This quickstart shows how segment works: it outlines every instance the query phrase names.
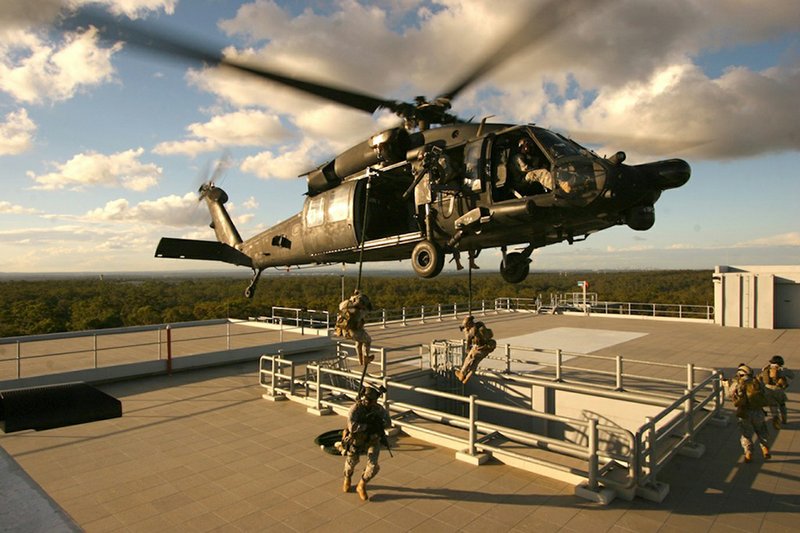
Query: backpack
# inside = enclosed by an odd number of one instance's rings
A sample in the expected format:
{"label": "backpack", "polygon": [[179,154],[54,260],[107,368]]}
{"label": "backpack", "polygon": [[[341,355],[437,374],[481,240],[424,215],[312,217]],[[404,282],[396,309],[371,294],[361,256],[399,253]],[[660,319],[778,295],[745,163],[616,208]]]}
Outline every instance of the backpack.
{"label": "backpack", "polygon": [[493,331],[489,328],[486,327],[484,323],[480,322],[475,323],[476,334],[476,338],[475,343],[480,346],[488,347],[491,352],[496,348],[497,344],[493,337]]}
{"label": "backpack", "polygon": [[748,410],[760,409],[768,405],[768,400],[766,396],[763,383],[757,379],[751,379],[751,380],[740,382],[733,395],[733,401],[738,417],[743,418]]}

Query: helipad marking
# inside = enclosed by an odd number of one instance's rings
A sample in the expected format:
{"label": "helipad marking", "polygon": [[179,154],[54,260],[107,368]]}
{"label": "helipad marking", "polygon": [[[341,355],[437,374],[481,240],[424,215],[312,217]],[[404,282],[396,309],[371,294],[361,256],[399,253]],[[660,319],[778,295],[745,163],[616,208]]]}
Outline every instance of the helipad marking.
{"label": "helipad marking", "polygon": [[546,349],[560,349],[564,351],[582,353],[589,353],[644,336],[646,333],[607,330],[560,327],[519,336],[497,339],[498,346],[509,344],[513,346]]}

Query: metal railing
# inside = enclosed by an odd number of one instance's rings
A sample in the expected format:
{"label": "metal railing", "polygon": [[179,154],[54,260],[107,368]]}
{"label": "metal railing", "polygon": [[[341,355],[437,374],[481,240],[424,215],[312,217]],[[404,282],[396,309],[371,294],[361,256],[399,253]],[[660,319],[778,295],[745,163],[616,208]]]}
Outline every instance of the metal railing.
{"label": "metal railing", "polygon": [[[704,305],[647,303],[599,301],[595,298],[587,298],[586,305],[582,300],[582,292],[555,297],[548,308],[552,310],[557,308],[563,311],[573,310],[595,314],[660,318],[691,319],[714,322],[714,306]],[[518,298],[504,297],[495,299],[494,310],[538,312],[542,307],[548,307],[538,298]]]}
{"label": "metal railing", "polygon": [[[386,349],[372,349],[381,355],[371,365],[378,365],[379,371],[365,377],[365,382],[384,385],[387,389],[384,404],[395,413],[413,413],[420,418],[467,430],[467,436],[455,437],[453,433],[421,426],[406,417],[395,418],[397,425],[442,438],[458,440],[470,456],[481,451],[515,456],[518,461],[542,463],[541,459],[520,455],[493,445],[491,435],[497,435],[514,442],[545,449],[586,461],[586,478],[591,489],[597,488],[604,467],[614,462],[628,468],[624,481],[602,478],[603,485],[622,490],[654,482],[658,472],[681,447],[692,441],[697,430],[721,409],[724,400],[719,385],[720,375],[712,369],[613,357],[571,353],[555,350],[540,350],[506,345],[502,357],[487,358],[502,362],[500,370],[481,370],[477,374],[508,386],[512,382],[530,390],[529,409],[409,384],[407,375],[397,380],[387,374],[388,365],[419,360],[413,367],[423,369],[433,349],[431,345],[420,345],[418,355],[388,362]],[[359,374],[343,369],[329,368],[313,362],[305,364],[305,374],[299,376],[292,361],[277,355],[263,355],[260,362],[260,383],[274,395],[284,395],[317,410],[343,410],[342,397],[355,398],[355,387],[334,386],[334,376],[352,382]],[[648,417],[635,432],[614,425],[602,424],[595,418],[582,419],[534,410],[533,386],[654,406],[661,409],[656,416]],[[482,418],[480,407],[528,418],[532,428],[534,420],[565,424],[584,437],[582,442],[575,442],[532,431],[524,431]],[[676,373],[684,373],[685,379],[658,378],[624,371],[637,366],[672,367]],[[464,404],[468,415],[460,416],[429,407],[431,397]],[[420,400],[402,402],[392,399],[398,390],[413,394]],[[645,382],[661,386],[658,393],[649,392],[649,387],[635,385]],[[599,443],[612,441],[622,445],[604,448]],[[521,357],[521,354],[539,354],[538,358]],[[597,369],[591,366],[599,361],[605,365]],[[589,364],[579,364],[578,358],[585,358]],[[518,365],[525,366],[520,374]]]}
{"label": "metal railing", "polygon": [[4,338],[0,340],[0,381],[149,361],[160,360],[168,361],[175,357],[198,355],[214,351],[224,351],[263,344],[267,339],[271,342],[284,340],[285,333],[303,333],[293,325],[286,326],[279,319],[275,330],[236,327],[247,322],[221,319],[214,320],[134,327]]}

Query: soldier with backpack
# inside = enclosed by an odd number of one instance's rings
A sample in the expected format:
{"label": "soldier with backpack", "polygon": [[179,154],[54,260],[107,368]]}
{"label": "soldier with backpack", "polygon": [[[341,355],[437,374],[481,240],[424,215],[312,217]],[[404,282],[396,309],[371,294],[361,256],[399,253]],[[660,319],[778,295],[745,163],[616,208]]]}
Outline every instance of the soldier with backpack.
{"label": "soldier with backpack", "polygon": [[767,396],[772,417],[772,422],[775,429],[780,429],[782,424],[787,424],[787,410],[786,405],[787,397],[785,391],[789,384],[789,381],[794,378],[794,373],[789,369],[784,367],[784,358],[780,355],[775,355],[769,360],[769,364],[762,369],[758,377],[763,383],[766,388]]}
{"label": "soldier with backpack", "polygon": [[769,459],[771,455],[767,443],[768,435],[763,408],[767,406],[768,402],[763,384],[760,380],[755,378],[752,368],[743,363],[738,366],[736,377],[732,380],[726,380],[725,387],[735,407],[738,425],[741,434],[740,441],[743,448],[746,463],[752,462],[753,435],[757,437],[764,459]]}
{"label": "soldier with backpack", "polygon": [[496,348],[497,344],[493,337],[493,333],[491,329],[487,328],[483,322],[476,321],[471,314],[464,319],[460,328],[464,333],[466,339],[467,347],[469,351],[463,362],[461,369],[454,372],[457,378],[465,384],[471,378],[478,366],[481,360],[487,356]]}
{"label": "soldier with backpack", "polygon": [[374,356],[370,355],[371,337],[364,328],[367,312],[372,310],[372,304],[367,296],[356,289],[352,296],[342,301],[339,305],[339,311],[335,325],[335,334],[341,336],[352,339],[355,343],[360,365],[364,366],[373,360]]}

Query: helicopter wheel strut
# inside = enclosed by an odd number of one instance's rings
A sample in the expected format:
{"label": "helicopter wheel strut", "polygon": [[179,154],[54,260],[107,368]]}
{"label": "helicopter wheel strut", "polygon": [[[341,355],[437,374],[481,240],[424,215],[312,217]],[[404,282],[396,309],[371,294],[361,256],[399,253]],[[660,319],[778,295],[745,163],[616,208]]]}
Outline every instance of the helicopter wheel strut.
{"label": "helicopter wheel strut", "polygon": [[427,240],[423,240],[416,245],[411,255],[412,267],[417,275],[424,278],[432,278],[438,275],[442,270],[444,266],[444,254],[441,247],[435,243]]}
{"label": "helicopter wheel strut", "polygon": [[246,289],[244,293],[247,299],[252,299],[254,295],[255,288],[259,279],[263,269],[254,270],[254,274],[252,279],[250,283]]}
{"label": "helicopter wheel strut", "polygon": [[500,272],[503,279],[509,283],[519,283],[525,280],[529,273],[531,259],[523,253],[515,252],[506,254],[500,265]]}

